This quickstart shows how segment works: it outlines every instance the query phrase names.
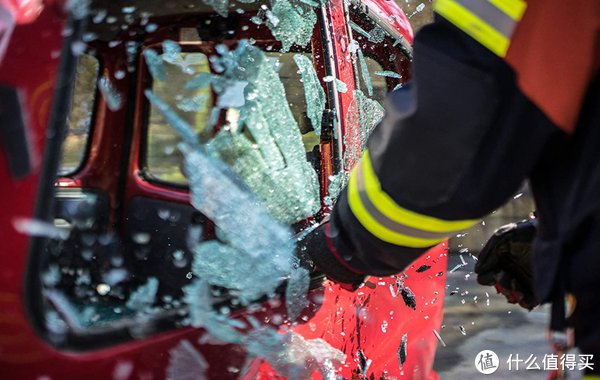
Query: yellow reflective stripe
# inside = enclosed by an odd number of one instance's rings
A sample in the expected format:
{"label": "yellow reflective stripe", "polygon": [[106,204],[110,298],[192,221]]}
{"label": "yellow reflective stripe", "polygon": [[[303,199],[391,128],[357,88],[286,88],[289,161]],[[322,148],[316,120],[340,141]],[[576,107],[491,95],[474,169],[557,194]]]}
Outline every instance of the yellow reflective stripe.
{"label": "yellow reflective stripe", "polygon": [[520,21],[525,10],[527,6],[526,2],[522,0],[487,0],[491,3],[500,9],[511,18],[516,21]]}
{"label": "yellow reflective stripe", "polygon": [[351,211],[363,227],[372,234],[381,240],[392,244],[415,248],[423,248],[435,245],[444,240],[450,233],[468,228],[477,221],[473,220],[448,221],[417,213],[401,207],[387,194],[383,191],[372,166],[368,151],[366,151],[360,163],[354,169],[351,175],[348,190],[348,200]]}
{"label": "yellow reflective stripe", "polygon": [[438,244],[445,239],[425,239],[409,236],[390,230],[382,225],[368,213],[365,207],[361,202],[358,188],[356,170],[359,168],[355,167],[351,176],[348,187],[348,200],[350,208],[352,212],[364,228],[380,240],[396,245],[414,248],[424,248]]}
{"label": "yellow reflective stripe", "polygon": [[497,55],[501,57],[505,56],[509,46],[510,41],[508,37],[503,35],[466,8],[459,4],[453,0],[437,0],[434,7],[436,12],[483,45]]}
{"label": "yellow reflective stripe", "polygon": [[600,380],[600,376],[594,375],[584,375],[582,379],[585,380]]}
{"label": "yellow reflective stripe", "polygon": [[383,190],[372,166],[369,152],[365,151],[360,164],[362,168],[362,172],[364,179],[364,186],[369,198],[374,205],[383,215],[396,222],[418,229],[431,232],[451,233],[457,231],[465,229],[473,225],[478,220],[464,220],[452,221],[444,220],[421,214],[415,212],[401,207]]}

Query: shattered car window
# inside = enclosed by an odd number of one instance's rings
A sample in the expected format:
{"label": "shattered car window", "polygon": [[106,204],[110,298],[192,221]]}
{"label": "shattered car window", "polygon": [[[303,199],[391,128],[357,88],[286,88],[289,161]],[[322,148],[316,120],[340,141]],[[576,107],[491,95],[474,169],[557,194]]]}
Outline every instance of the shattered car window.
{"label": "shattered car window", "polygon": [[[209,85],[212,79],[216,78],[211,73],[206,55],[202,53],[181,53],[181,62],[198,60],[198,64],[186,66],[188,73],[179,66],[168,63],[163,56],[151,53],[155,50],[147,50],[144,55],[153,79],[152,88],[155,94],[181,115],[184,120],[194,127],[195,133],[202,134],[214,115],[213,106],[214,96]],[[307,108],[305,90],[295,62],[300,58],[312,65],[310,53],[296,53],[266,52],[269,61],[278,75],[283,86],[288,105],[295,123],[298,127],[307,157],[312,162],[318,158],[319,137],[315,130],[314,122],[308,115],[318,114],[319,120],[324,106],[324,93],[322,107],[311,113],[310,103]],[[188,184],[182,169],[182,156],[176,148],[179,138],[157,110],[155,106],[151,106],[149,119],[147,157],[146,162],[148,174],[153,178],[177,184]],[[237,130],[239,126],[240,111],[234,105],[242,100],[234,98],[243,96],[244,83],[238,82],[236,87],[229,87],[228,92],[220,95],[221,106],[227,101],[229,106],[223,115],[225,120],[231,130]],[[264,150],[269,148],[267,142],[262,140],[263,153],[268,155],[267,160],[277,160],[277,153]],[[223,132],[215,136],[215,146],[225,139],[227,134]],[[317,82],[318,89],[323,90]],[[155,56],[160,60],[154,61]],[[280,145],[285,145],[283,140]]]}

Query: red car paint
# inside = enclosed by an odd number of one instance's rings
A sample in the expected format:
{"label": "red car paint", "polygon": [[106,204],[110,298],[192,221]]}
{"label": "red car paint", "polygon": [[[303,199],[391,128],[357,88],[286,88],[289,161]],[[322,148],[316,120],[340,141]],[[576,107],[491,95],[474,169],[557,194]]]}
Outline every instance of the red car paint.
{"label": "red car paint", "polygon": [[[167,330],[146,338],[119,343],[108,342],[98,349],[73,351],[60,350],[48,343],[34,330],[25,292],[29,237],[16,231],[14,222],[18,218],[32,218],[39,183],[43,150],[59,57],[65,16],[57,5],[48,2],[38,17],[29,24],[18,26],[13,33],[5,60],[0,66],[0,83],[18,88],[23,102],[34,165],[30,175],[15,180],[8,171],[5,153],[0,153],[0,242],[0,358],[0,376],[4,379],[110,379],[120,365],[132,365],[128,379],[163,379],[169,359],[169,351],[184,338],[195,343],[203,331],[189,328]],[[404,284],[416,294],[417,307],[414,311],[390,290],[397,281],[393,278],[370,278],[367,285],[352,294],[329,282],[311,292],[311,305],[305,313],[309,320],[290,328],[306,338],[322,338],[348,355],[340,373],[346,378],[361,378],[357,354],[360,348],[372,362],[364,375],[368,378],[436,379],[432,366],[437,340],[433,332],[441,325],[445,277],[446,261],[446,246],[442,244],[430,250],[407,270]],[[110,196],[113,207],[117,200],[119,164],[123,158],[129,161],[125,193],[128,197],[143,196],[183,203],[188,201],[187,191],[147,182],[140,175],[139,159],[142,136],[141,103],[135,106],[133,135],[128,140],[124,128],[116,128],[126,122],[126,109],[112,113],[101,100],[97,107],[90,149],[85,165],[75,177],[59,179],[58,186],[102,189]],[[340,133],[345,136],[356,136],[355,127],[344,123],[357,84],[348,51],[342,46],[349,41],[347,18],[342,0],[331,0],[326,8],[327,34],[333,46],[336,76],[347,84],[349,92],[338,94]],[[215,379],[238,378],[237,374],[227,368],[242,366],[245,358],[242,348],[231,345],[196,346],[210,364],[208,376]],[[405,16],[395,3],[382,0],[369,0],[362,3],[375,13],[395,19],[391,24],[408,42],[412,42],[412,32]],[[245,378],[271,379],[277,376],[268,364],[257,360]],[[104,53],[114,58],[103,62],[102,70],[112,73],[125,65],[120,47]],[[281,312],[280,305],[266,303],[253,314],[266,323],[275,312]],[[330,146],[322,146],[323,178],[327,179],[332,170],[333,152]],[[400,367],[397,354],[401,339],[406,333],[408,340],[406,362]],[[131,144],[128,158],[113,156],[122,154],[124,144]],[[125,92],[132,78],[128,75],[119,84]],[[360,145],[360,141],[348,139],[345,149]],[[250,314],[240,309],[235,315],[243,320]],[[428,270],[417,274],[416,269],[425,264],[432,267]],[[319,51],[321,41],[316,37],[312,49]],[[144,84],[139,81],[136,91],[140,94]],[[134,75],[142,75],[140,66]],[[321,181],[325,190],[328,181]]]}

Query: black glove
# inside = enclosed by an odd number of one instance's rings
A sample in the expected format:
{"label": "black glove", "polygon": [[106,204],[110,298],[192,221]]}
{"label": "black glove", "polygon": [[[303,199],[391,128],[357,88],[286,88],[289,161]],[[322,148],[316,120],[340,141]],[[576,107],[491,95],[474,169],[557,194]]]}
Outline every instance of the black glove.
{"label": "black glove", "polygon": [[535,219],[531,219],[522,222],[509,224],[499,228],[488,241],[480,253],[475,269],[478,283],[482,285],[495,286],[496,290],[504,295],[510,303],[517,303],[529,311],[539,304],[534,294],[532,272],[532,243],[535,236],[537,223]]}
{"label": "black glove", "polygon": [[322,272],[330,279],[338,283],[347,290],[356,290],[364,281],[366,276],[351,270],[343,265],[340,261],[342,258],[336,250],[331,235],[331,226],[328,220],[302,237],[298,239],[297,244],[296,253],[300,260],[300,264],[313,272],[318,271]]}

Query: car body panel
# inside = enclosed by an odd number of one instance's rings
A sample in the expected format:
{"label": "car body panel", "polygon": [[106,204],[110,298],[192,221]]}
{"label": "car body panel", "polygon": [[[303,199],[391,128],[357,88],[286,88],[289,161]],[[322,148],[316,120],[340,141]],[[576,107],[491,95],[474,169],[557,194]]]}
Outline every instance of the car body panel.
{"label": "car body panel", "polygon": [[[0,154],[0,202],[3,212],[0,216],[0,235],[2,239],[0,278],[0,372],[6,379],[108,379],[120,374],[119,379],[163,379],[170,360],[169,352],[184,339],[192,343],[210,364],[207,376],[216,379],[238,378],[243,367],[247,364],[244,350],[240,346],[197,344],[198,338],[205,334],[202,329],[184,328],[131,332],[135,339],[121,340],[98,336],[97,341],[88,348],[60,348],[53,345],[36,326],[40,317],[27,301],[27,254],[31,241],[30,237],[16,230],[18,218],[35,219],[35,205],[41,172],[43,152],[61,43],[61,31],[66,21],[57,4],[48,2],[39,16],[29,24],[18,26],[13,33],[5,60],[0,66],[0,83],[20,89],[34,165],[30,175],[21,179],[12,178],[7,169],[4,155]],[[356,292],[349,292],[330,282],[312,290],[308,297],[311,302],[300,320],[286,327],[308,339],[321,338],[348,356],[339,373],[346,378],[368,377],[385,378],[436,379],[435,373],[431,370],[437,339],[433,331],[441,325],[446,263],[446,245],[442,244],[428,251],[399,277],[372,278]],[[125,109],[110,112],[100,97],[96,108],[90,146],[84,164],[74,176],[58,179],[58,188],[100,189],[109,195],[112,223],[119,217],[115,212],[119,191],[120,162],[129,162],[125,191],[128,200],[141,196],[184,204],[189,202],[188,191],[145,181],[140,174],[140,146],[142,127],[140,102],[132,114]],[[345,121],[356,86],[351,57],[346,49],[349,39],[346,11],[341,0],[332,0],[323,11],[327,21],[324,33],[330,37],[332,55],[337,64],[333,69],[337,77],[348,85],[348,92],[334,92],[340,136],[357,135]],[[412,33],[398,7],[382,0],[368,0],[365,4],[377,12],[395,16],[394,28],[408,40],[412,40]],[[286,313],[280,303],[266,302],[252,312],[241,309],[233,314],[236,319],[247,320],[251,316],[268,325],[273,315]],[[125,67],[123,45],[104,52],[98,45],[99,56],[114,57],[100,62],[101,72],[112,73]],[[248,364],[244,378],[270,379],[278,377],[266,362],[258,359]],[[139,95],[143,89],[141,82],[127,73],[119,84],[121,92],[134,91]],[[323,146],[323,161],[331,163],[320,175],[326,185],[334,169],[333,148]],[[416,309],[409,308],[398,291],[398,279],[415,294]],[[401,367],[397,353],[404,335],[407,342],[407,358]],[[345,151],[360,147],[360,141],[346,141]],[[366,369],[360,358],[361,354],[370,364]],[[323,49],[316,40],[312,49]],[[416,271],[425,264],[429,269]]]}

